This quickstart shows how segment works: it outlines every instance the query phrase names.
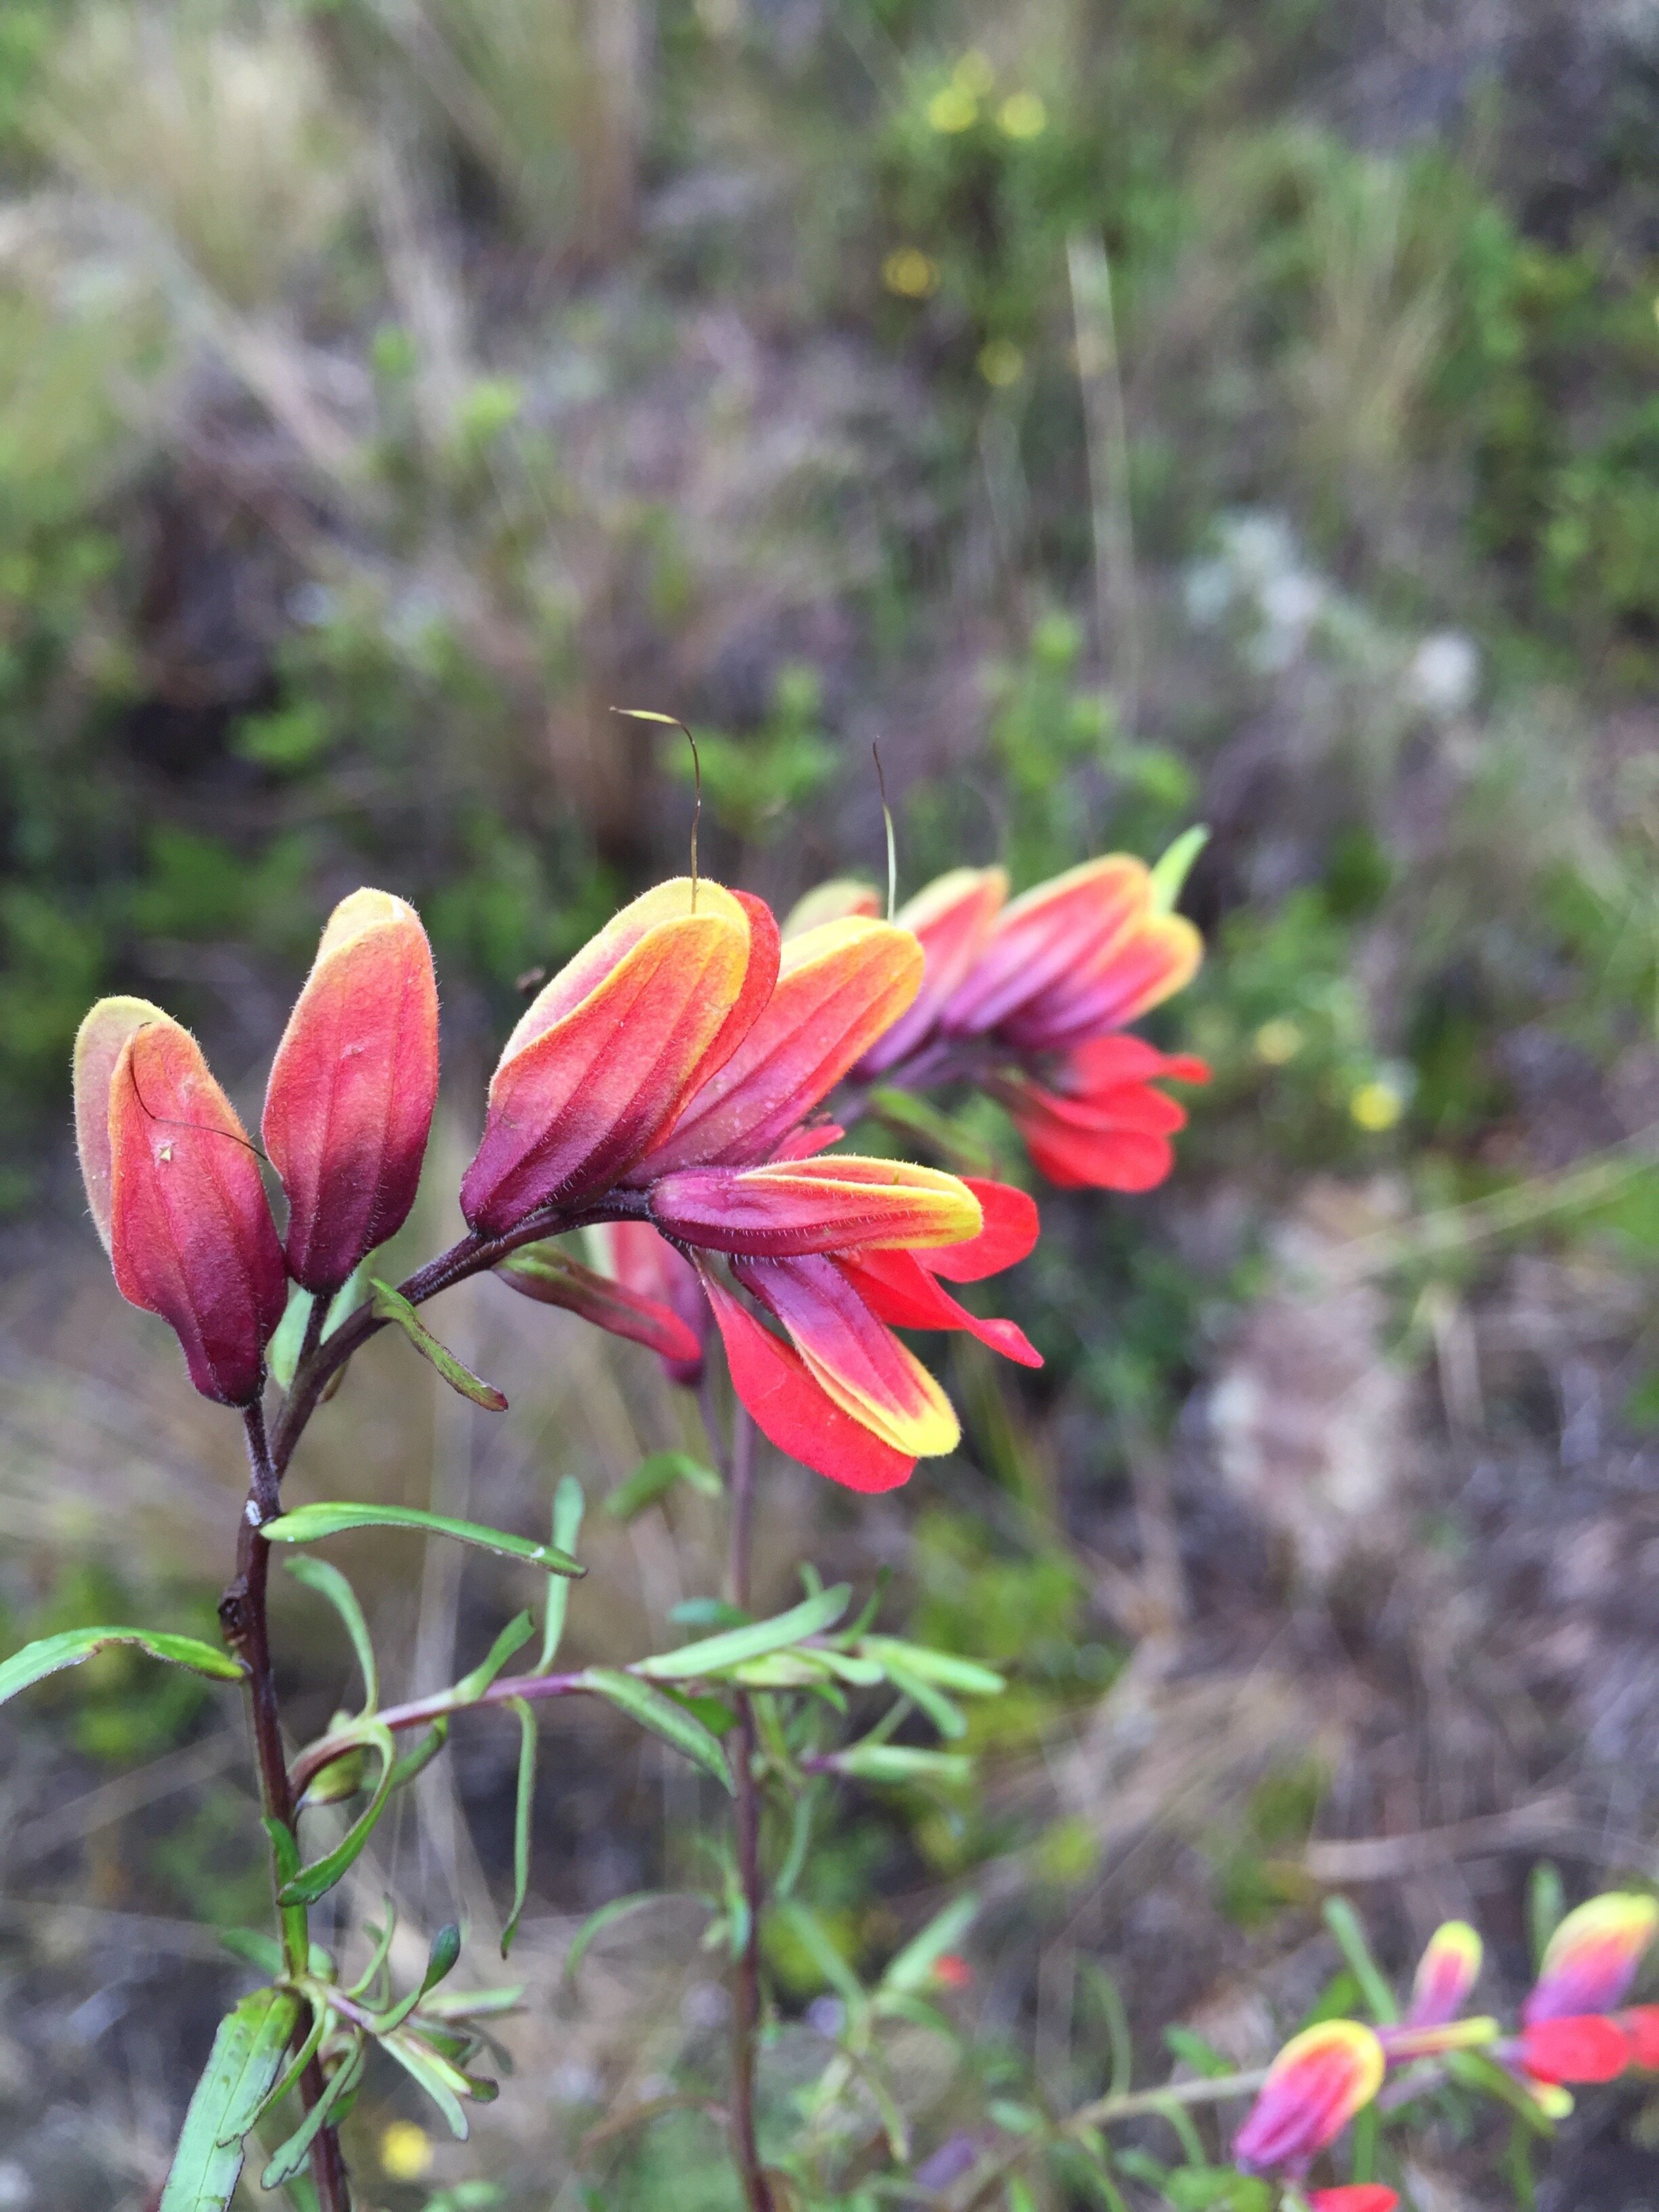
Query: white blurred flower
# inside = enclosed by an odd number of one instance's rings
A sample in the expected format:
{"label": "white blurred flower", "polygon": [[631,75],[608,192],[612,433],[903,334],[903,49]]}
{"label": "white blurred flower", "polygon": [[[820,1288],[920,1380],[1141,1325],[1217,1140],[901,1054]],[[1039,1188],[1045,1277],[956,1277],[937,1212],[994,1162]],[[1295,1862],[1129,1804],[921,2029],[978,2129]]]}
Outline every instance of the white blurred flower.
{"label": "white blurred flower", "polygon": [[1419,644],[1407,669],[1402,687],[1407,703],[1435,718],[1451,720],[1472,706],[1479,688],[1482,666],[1479,649],[1472,640],[1462,632],[1448,631],[1431,635]]}

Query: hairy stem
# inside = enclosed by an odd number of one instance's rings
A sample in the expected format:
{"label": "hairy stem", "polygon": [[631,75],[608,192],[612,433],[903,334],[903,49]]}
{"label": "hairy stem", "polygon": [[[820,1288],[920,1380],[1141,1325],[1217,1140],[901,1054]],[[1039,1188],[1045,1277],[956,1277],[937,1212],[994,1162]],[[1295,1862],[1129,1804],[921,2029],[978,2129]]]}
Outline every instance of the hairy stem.
{"label": "hairy stem", "polygon": [[[278,1701],[270,1646],[267,1604],[270,1546],[258,1530],[281,1510],[278,1487],[261,1407],[257,1400],[244,1413],[250,1468],[250,1488],[239,1536],[236,1575],[222,1597],[219,1610],[224,1639],[247,1668],[246,1692],[261,1802],[265,1816],[297,1836],[296,1820],[282,1740]],[[322,2212],[349,2212],[349,2188],[336,2130],[323,2127],[311,2149],[311,2171]],[[303,1976],[309,1971],[308,1916],[304,1906],[277,1906],[286,1966],[290,1976]],[[308,2112],[322,2095],[326,2083],[319,2063],[313,2058],[301,2079],[300,2095]],[[272,1855],[273,1893],[280,1884],[280,1874]]]}

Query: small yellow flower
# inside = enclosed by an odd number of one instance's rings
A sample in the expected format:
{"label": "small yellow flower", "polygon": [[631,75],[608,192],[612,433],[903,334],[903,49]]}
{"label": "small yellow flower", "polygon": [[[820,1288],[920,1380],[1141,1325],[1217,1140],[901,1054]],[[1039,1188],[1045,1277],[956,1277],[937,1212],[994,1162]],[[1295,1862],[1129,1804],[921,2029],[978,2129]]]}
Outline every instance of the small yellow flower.
{"label": "small yellow flower", "polygon": [[1398,1122],[1403,1110],[1403,1101],[1395,1088],[1382,1080],[1375,1080],[1360,1087],[1351,1097],[1349,1109],[1352,1118],[1362,1129],[1373,1133],[1385,1133]]}
{"label": "small yellow flower", "polygon": [[926,112],[930,128],[941,134],[956,135],[970,129],[978,118],[978,103],[973,95],[953,82],[934,94],[928,102]]}
{"label": "small yellow flower", "polygon": [[1017,141],[1032,140],[1042,135],[1047,125],[1048,118],[1045,102],[1035,92],[1021,91],[1010,95],[1002,104],[998,113],[999,126],[1006,137]]}
{"label": "small yellow flower", "polygon": [[1018,383],[1024,372],[1024,356],[1020,348],[1006,339],[994,339],[987,343],[976,357],[980,374],[995,389],[1006,389]]}
{"label": "small yellow flower", "polygon": [[1254,1042],[1256,1056],[1267,1066],[1282,1066],[1292,1060],[1301,1050],[1304,1042],[1304,1033],[1293,1020],[1280,1016],[1261,1024],[1255,1033]]}
{"label": "small yellow flower", "polygon": [[988,58],[978,49],[969,49],[963,54],[953,69],[951,80],[954,86],[977,101],[989,94],[994,84],[994,71]]}
{"label": "small yellow flower", "polygon": [[889,252],[882,264],[882,279],[886,289],[900,297],[913,300],[927,299],[937,289],[939,276],[937,264],[928,255],[915,246],[903,246]]}
{"label": "small yellow flower", "polygon": [[379,2148],[380,2162],[385,2173],[394,2180],[410,2182],[419,2180],[429,2172],[434,2160],[434,2146],[426,2130],[413,2122],[399,2120],[390,2123],[381,2134]]}

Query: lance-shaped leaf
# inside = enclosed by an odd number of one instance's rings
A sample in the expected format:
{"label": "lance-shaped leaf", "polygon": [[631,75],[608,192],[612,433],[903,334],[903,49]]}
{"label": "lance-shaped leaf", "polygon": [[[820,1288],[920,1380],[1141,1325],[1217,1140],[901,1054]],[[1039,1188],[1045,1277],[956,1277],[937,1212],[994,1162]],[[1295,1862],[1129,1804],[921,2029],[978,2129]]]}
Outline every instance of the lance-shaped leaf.
{"label": "lance-shaped leaf", "polygon": [[650,1199],[653,1218],[665,1232],[705,1249],[763,1257],[853,1250],[946,1246],[978,1237],[983,1225],[983,1212],[969,1187],[952,1175],[907,1162],[830,1154],[745,1169],[696,1168],[670,1174],[653,1184]]}
{"label": "lance-shaped leaf", "polygon": [[[552,1516],[553,1547],[564,1557],[572,1557],[580,1533],[586,1502],[580,1485],[573,1475],[562,1478],[555,1494]],[[535,1672],[544,1674],[550,1668],[562,1637],[568,1604],[569,1581],[563,1577],[550,1575],[546,1590],[543,1638]]]}
{"label": "lance-shaped leaf", "polygon": [[658,1680],[684,1680],[714,1678],[732,1667],[794,1644],[833,1626],[845,1612],[852,1593],[849,1583],[819,1591],[779,1616],[740,1626],[638,1662],[636,1672]]}
{"label": "lance-shaped leaf", "polygon": [[347,2057],[331,2077],[317,2102],[307,2113],[299,2128],[275,2151],[261,2174],[261,2189],[274,2191],[297,2174],[309,2155],[311,2145],[325,2126],[328,2125],[362,2076],[366,2060],[367,2045],[360,2039]]}
{"label": "lance-shaped leaf", "polygon": [[306,1544],[340,1533],[364,1528],[398,1528],[444,1535],[562,1576],[579,1577],[586,1572],[579,1562],[555,1547],[483,1525],[413,1508],[356,1501],[319,1501],[301,1506],[264,1524],[261,1533],[269,1541]]}
{"label": "lance-shaped leaf", "polygon": [[573,1978],[584,1955],[596,1938],[612,1924],[644,1909],[663,1904],[696,1903],[705,1913],[714,1910],[708,1899],[692,1893],[647,1891],[629,1894],[611,1900],[597,1909],[580,1926],[567,1950],[562,1971],[566,1979]]}
{"label": "lance-shaped leaf", "polygon": [[363,1678],[365,1691],[364,1713],[372,1712],[379,1703],[378,1667],[371,1635],[351,1584],[343,1573],[329,1563],[301,1553],[287,1559],[288,1572],[298,1582],[325,1600],[333,1608],[346,1628]]}
{"label": "lance-shaped leaf", "polygon": [[777,928],[767,909],[707,881],[697,885],[695,912],[690,882],[682,878],[659,886],[626,908],[543,990],[510,1036],[491,1084],[484,1137],[462,1184],[462,1209],[471,1225],[491,1236],[506,1232],[555,1198],[568,1202],[616,1180],[668,1131],[686,1103],[735,1048],[766,1002],[776,970]]}
{"label": "lance-shaped leaf", "polygon": [[950,1903],[894,1956],[882,1977],[881,1990],[887,1994],[918,1993],[930,1984],[939,1959],[957,1950],[980,1911],[980,1899],[970,1893]]}
{"label": "lance-shaped leaf", "polygon": [[313,967],[290,1016],[271,1069],[262,1123],[265,1146],[289,1200],[285,1246],[289,1273],[313,1293],[331,1294],[343,1285],[360,1261],[401,1227],[414,1201],[436,1097],[438,1074],[438,1002],[429,945],[415,909],[391,894],[363,888],[337,906],[323,933]]}
{"label": "lance-shaped leaf", "polygon": [[427,1329],[411,1304],[392,1287],[376,1278],[369,1279],[375,1316],[398,1327],[418,1352],[456,1392],[489,1411],[506,1410],[508,1401],[500,1391],[475,1375]]}
{"label": "lance-shaped leaf", "polygon": [[645,1729],[656,1735],[704,1769],[730,1793],[735,1794],[735,1784],[717,1738],[691,1711],[635,1675],[606,1668],[591,1668],[583,1672],[582,1684],[611,1701]]}
{"label": "lance-shaped leaf", "polygon": [[501,1955],[506,1960],[514,1941],[527,1896],[532,1820],[533,1813],[538,1744],[537,1717],[532,1705],[525,1698],[514,1698],[508,1702],[520,1729],[520,1744],[517,1773],[514,1838],[514,1891],[511,1908],[501,1937]]}
{"label": "lance-shaped leaf", "polygon": [[758,1019],[728,1060],[701,1089],[667,1139],[635,1170],[634,1180],[645,1180],[691,1164],[738,1164],[767,1158],[912,1000],[922,978],[923,955],[914,936],[888,923],[853,917],[809,931],[785,946],[775,988]]}
{"label": "lance-shaped leaf", "polygon": [[68,1630],[27,1644],[0,1665],[0,1705],[50,1674],[80,1664],[112,1644],[131,1644],[151,1656],[215,1679],[240,1681],[246,1671],[240,1661],[228,1652],[189,1636],[125,1627],[99,1626]]}
{"label": "lance-shaped leaf", "polygon": [[497,1677],[507,1662],[534,1634],[534,1620],[530,1611],[521,1611],[500,1631],[484,1660],[454,1685],[453,1694],[459,1705],[477,1701]]}
{"label": "lance-shaped leaf", "polygon": [[539,1303],[574,1312],[614,1334],[643,1345],[666,1360],[695,1364],[702,1357],[702,1344],[686,1322],[666,1304],[577,1261],[550,1243],[522,1248],[502,1262],[495,1273],[511,1288]]}
{"label": "lance-shaped leaf", "polygon": [[830,1755],[828,1763],[834,1771],[866,1783],[899,1785],[929,1783],[955,1786],[969,1780],[973,1765],[967,1757],[880,1742],[865,1742]]}
{"label": "lance-shaped leaf", "polygon": [[368,1804],[337,1846],[319,1860],[291,1870],[285,1868],[276,1898],[281,1906],[307,1905],[315,1902],[342,1879],[368,1844],[391,1797],[398,1764],[391,1730],[378,1723],[368,1722],[358,1724],[359,1740],[378,1754],[381,1769]]}
{"label": "lance-shaped leaf", "polygon": [[605,1510],[611,1517],[628,1522],[682,1481],[704,1497],[718,1497],[724,1489],[719,1474],[688,1452],[669,1449],[650,1455],[605,1499]]}
{"label": "lance-shaped leaf", "polygon": [[197,2084],[161,2200],[159,2212],[222,2212],[234,2195],[244,2160],[241,2141],[283,2069],[285,2053],[301,2014],[301,1998],[291,1990],[265,1987],[244,1998],[220,2024],[205,2069]]}
{"label": "lance-shaped leaf", "polygon": [[459,1924],[449,1922],[439,1929],[429,1945],[428,1963],[421,1982],[401,2000],[374,2017],[372,2031],[380,2036],[390,2033],[409,2018],[423,1999],[446,1978],[459,1960],[461,1948]]}
{"label": "lance-shaped leaf", "polygon": [[1176,837],[1149,870],[1149,886],[1152,909],[1159,914],[1173,912],[1194,864],[1210,840],[1208,827],[1200,824],[1189,828]]}
{"label": "lance-shaped leaf", "polygon": [[[108,1246],[118,1286],[128,1301],[167,1320],[178,1334],[194,1387],[218,1402],[245,1407],[264,1382],[264,1348],[283,1317],[288,1291],[282,1255],[252,1147],[194,1039],[172,1018],[139,1001],[100,1002],[87,1017],[76,1056],[76,1118],[90,1205]],[[125,1033],[112,1064],[109,1048]],[[97,1135],[100,1105],[105,1134]]]}

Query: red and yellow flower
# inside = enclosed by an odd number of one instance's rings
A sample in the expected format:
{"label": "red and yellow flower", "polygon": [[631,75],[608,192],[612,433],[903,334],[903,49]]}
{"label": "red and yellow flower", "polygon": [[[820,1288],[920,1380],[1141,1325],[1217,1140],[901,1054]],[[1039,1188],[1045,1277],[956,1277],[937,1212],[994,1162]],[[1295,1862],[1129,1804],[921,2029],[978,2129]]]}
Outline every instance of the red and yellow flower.
{"label": "red and yellow flower", "polygon": [[1351,2020],[1321,2022],[1292,2038],[1276,2056],[1249,2116],[1235,2136],[1231,2148],[1234,2162],[1248,2173],[1282,2173],[1297,2179],[1377,2094],[1385,2076],[1386,2059],[1382,2044],[1371,2029]]}
{"label": "red and yellow flower", "polygon": [[1112,855],[1085,864],[1008,902],[1006,875],[1000,869],[957,869],[937,879],[902,909],[896,920],[915,933],[927,956],[924,981],[910,1010],[887,1030],[860,1065],[860,1077],[922,1083],[967,1073],[1006,1105],[1039,1170],[1060,1187],[1146,1190],[1164,1179],[1174,1161],[1169,1138],[1186,1122],[1185,1110],[1154,1083],[1206,1081],[1208,1068],[1192,1055],[1164,1055],[1126,1029],[1190,981],[1201,960],[1202,941],[1190,922],[1163,907],[1150,870],[1131,855]]}

